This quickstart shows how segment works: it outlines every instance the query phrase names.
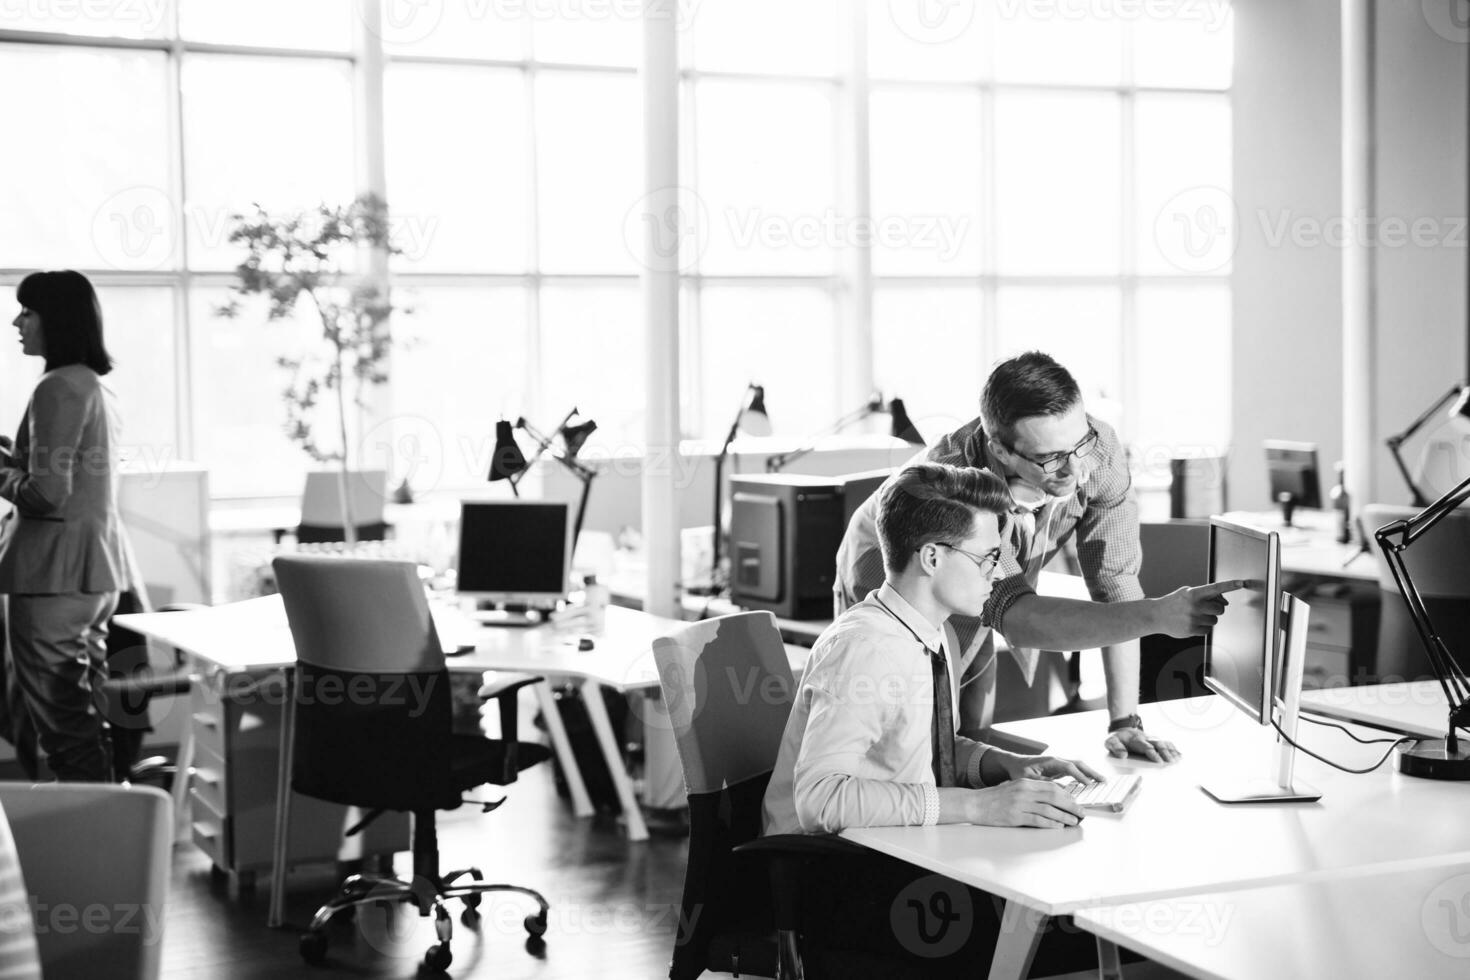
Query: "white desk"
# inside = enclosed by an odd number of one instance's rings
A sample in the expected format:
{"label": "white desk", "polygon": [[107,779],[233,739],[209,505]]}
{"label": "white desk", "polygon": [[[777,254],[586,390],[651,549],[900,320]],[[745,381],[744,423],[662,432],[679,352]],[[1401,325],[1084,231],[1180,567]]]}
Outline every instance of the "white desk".
{"label": "white desk", "polygon": [[[625,816],[629,839],[646,840],[648,833],[598,688],[602,684],[624,692],[657,687],[658,679],[652,656],[652,640],[681,628],[683,623],[617,607],[607,609],[606,629],[591,635],[584,629],[479,627],[452,610],[436,606],[434,613],[441,639],[450,652],[462,641],[473,642],[474,652],[446,659],[452,671],[498,670],[533,673],[578,684]],[[194,611],[117,616],[117,624],[186,651],[205,669],[229,673],[266,672],[294,664],[295,651],[280,596],[269,596]],[[553,744],[565,772],[577,815],[590,816],[593,809],[548,683],[534,685]],[[596,645],[591,651],[578,650],[578,639],[589,634]],[[799,664],[805,652],[791,647],[787,654]]]}
{"label": "white desk", "polygon": [[1297,882],[1231,892],[1211,892],[1188,897],[1088,909],[1075,914],[1077,923],[1105,940],[1133,949],[1175,970],[1207,980],[1257,980],[1262,977],[1409,978],[1416,980],[1461,980],[1470,974],[1470,864],[1377,873],[1333,881]]}
{"label": "white desk", "polygon": [[1447,732],[1448,708],[1444,691],[1437,681],[1429,680],[1357,687],[1321,689],[1302,693],[1302,708],[1314,715],[1363,724],[1390,731],[1423,736],[1427,738],[1444,738]]}
{"label": "white desk", "polygon": [[[1320,803],[1228,806],[1217,803],[1198,787],[1212,773],[1268,774],[1272,741],[1269,730],[1253,724],[1216,696],[1142,705],[1148,729],[1179,744],[1184,760],[1169,767],[1107,759],[1098,736],[1104,725],[1101,711],[1037,719],[997,727],[1050,744],[1049,754],[1084,759],[1103,772],[1142,771],[1144,785],[1128,812],[1120,816],[1093,814],[1075,829],[1047,831],[962,825],[850,830],[842,835],[863,845],[1005,898],[1009,904],[991,977],[1023,977],[1045,917],[1071,913],[1083,908],[1287,882],[1309,882],[1380,869],[1440,866],[1451,860],[1470,861],[1470,785],[1410,779],[1394,771],[1392,760],[1371,776],[1348,776],[1299,754],[1296,773],[1324,793]],[[1299,740],[1344,765],[1363,766],[1375,760],[1385,746],[1362,746],[1331,730],[1304,725]]]}

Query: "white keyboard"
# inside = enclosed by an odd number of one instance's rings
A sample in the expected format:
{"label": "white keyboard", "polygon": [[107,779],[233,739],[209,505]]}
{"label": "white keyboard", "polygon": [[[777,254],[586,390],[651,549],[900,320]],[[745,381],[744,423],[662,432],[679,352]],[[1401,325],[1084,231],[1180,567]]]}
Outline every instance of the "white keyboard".
{"label": "white keyboard", "polygon": [[1142,779],[1137,774],[1117,775],[1103,782],[1085,784],[1071,779],[1063,781],[1063,786],[1084,809],[1100,810],[1117,813],[1126,809],[1140,788]]}

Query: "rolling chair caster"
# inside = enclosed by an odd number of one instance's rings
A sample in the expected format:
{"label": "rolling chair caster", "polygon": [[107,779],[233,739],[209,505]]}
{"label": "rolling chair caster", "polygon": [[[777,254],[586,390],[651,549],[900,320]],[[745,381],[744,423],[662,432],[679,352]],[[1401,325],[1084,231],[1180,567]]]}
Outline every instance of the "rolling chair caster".
{"label": "rolling chair caster", "polygon": [[298,949],[303,960],[307,963],[314,966],[320,965],[325,961],[328,944],[328,936],[323,932],[314,930],[300,935]]}

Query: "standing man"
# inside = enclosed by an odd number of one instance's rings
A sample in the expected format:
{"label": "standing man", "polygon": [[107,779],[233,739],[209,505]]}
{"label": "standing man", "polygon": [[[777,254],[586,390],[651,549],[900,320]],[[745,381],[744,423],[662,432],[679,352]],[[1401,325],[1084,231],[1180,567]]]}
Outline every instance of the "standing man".
{"label": "standing man", "polygon": [[[980,417],[942,438],[915,459],[988,469],[1006,481],[1015,505],[1002,545],[999,579],[980,617],[955,616],[948,622],[962,672],[961,731],[988,729],[994,714],[997,667],[992,629],[1004,634],[1028,684],[1034,680],[1038,651],[1102,648],[1110,720],[1105,745],[1111,756],[1139,755],[1154,761],[1174,761],[1179,753],[1170,742],[1148,736],[1137,713],[1139,680],[1139,637],[1153,632],[1185,637],[1203,631],[1205,604],[1218,602],[1218,591],[1181,589],[1156,606],[1142,603],[1137,509],[1125,454],[1112,427],[1087,414],[1075,378],[1048,354],[1032,351],[1009,358],[995,367],[982,392]],[[838,613],[864,599],[884,581],[876,523],[881,487],[854,514],[837,555],[835,599]],[[1035,590],[1040,569],[1075,535],[1078,559],[1093,602],[1038,596]]]}

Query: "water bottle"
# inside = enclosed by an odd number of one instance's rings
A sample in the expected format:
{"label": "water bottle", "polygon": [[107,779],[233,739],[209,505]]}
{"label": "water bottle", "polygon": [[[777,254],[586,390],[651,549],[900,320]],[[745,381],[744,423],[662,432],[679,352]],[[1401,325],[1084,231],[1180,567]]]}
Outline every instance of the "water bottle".
{"label": "water bottle", "polygon": [[1335,463],[1336,482],[1329,492],[1331,509],[1335,512],[1336,540],[1343,544],[1350,543],[1352,534],[1351,499],[1345,484],[1344,464],[1341,460]]}
{"label": "water bottle", "polygon": [[584,606],[586,610],[589,632],[601,632],[605,626],[606,610],[611,598],[610,589],[607,585],[598,582],[596,575],[590,573],[585,576],[583,585],[584,593]]}

